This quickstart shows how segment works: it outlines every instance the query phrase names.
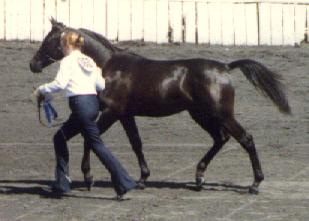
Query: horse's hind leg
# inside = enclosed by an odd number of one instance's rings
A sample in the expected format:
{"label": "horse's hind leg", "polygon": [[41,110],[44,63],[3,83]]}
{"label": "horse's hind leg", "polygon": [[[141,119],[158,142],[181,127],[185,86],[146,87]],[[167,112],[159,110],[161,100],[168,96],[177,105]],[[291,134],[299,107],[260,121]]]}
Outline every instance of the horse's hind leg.
{"label": "horse's hind leg", "polygon": [[[85,141],[84,142],[84,154],[82,159],[81,168],[82,171],[84,175],[84,181],[88,189],[89,190],[90,190],[93,184],[93,177],[91,174],[90,169],[91,171],[90,162],[90,150],[91,150]],[[100,134],[102,134],[112,126],[118,119],[116,116],[106,109],[105,110],[101,115],[97,122],[97,125],[100,131]]]}
{"label": "horse's hind leg", "polygon": [[249,191],[251,193],[258,194],[258,188],[259,184],[263,181],[264,177],[261,167],[260,163],[253,139],[252,135],[248,134],[242,126],[234,119],[230,119],[224,122],[224,127],[226,128],[230,135],[234,137],[248,153],[250,158],[254,175],[254,181],[252,185],[250,186]]}
{"label": "horse's hind leg", "polygon": [[119,120],[122,124],[124,128],[131,145],[137,157],[138,161],[141,171],[141,176],[138,182],[139,187],[141,188],[145,188],[145,183],[147,179],[150,175],[150,171],[149,169],[142,150],[142,144],[136,124],[134,117],[128,116],[130,117],[124,117]]}
{"label": "horse's hind leg", "polygon": [[204,174],[210,162],[223,146],[229,139],[230,138],[226,131],[221,125],[220,121],[216,118],[206,117],[206,116],[205,112],[197,112],[191,111],[189,112],[191,116],[202,128],[208,132],[213,139],[214,143],[210,150],[209,150],[199,162],[197,165],[196,172],[196,183],[199,187],[200,186],[204,183]]}

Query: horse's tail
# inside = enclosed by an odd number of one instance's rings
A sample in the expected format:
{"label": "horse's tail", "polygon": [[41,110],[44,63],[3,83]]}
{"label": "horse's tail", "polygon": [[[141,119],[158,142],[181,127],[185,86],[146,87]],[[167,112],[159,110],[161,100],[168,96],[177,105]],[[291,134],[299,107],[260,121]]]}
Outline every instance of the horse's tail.
{"label": "horse's tail", "polygon": [[248,80],[266,97],[269,97],[272,101],[279,109],[283,113],[287,114],[291,114],[291,110],[288,101],[287,97],[284,91],[284,86],[281,82],[282,77],[278,74],[271,71],[267,67],[260,63],[253,60],[247,59],[240,60],[234,61],[228,64],[229,69],[239,68],[243,73]]}

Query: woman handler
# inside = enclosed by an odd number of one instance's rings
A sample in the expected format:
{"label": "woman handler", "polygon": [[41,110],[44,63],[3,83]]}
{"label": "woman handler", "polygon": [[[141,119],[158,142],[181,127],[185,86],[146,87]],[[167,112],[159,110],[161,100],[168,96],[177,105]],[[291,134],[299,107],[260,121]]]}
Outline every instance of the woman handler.
{"label": "woman handler", "polygon": [[57,92],[64,89],[68,98],[71,111],[69,118],[56,133],[54,136],[54,146],[57,164],[56,167],[56,182],[51,191],[63,194],[70,191],[70,184],[68,176],[68,169],[69,155],[67,145],[67,141],[76,135],[81,133],[87,143],[110,173],[112,182],[117,195],[117,199],[121,200],[125,193],[136,186],[135,182],[121,165],[120,163],[105,146],[102,141],[95,121],[99,112],[99,104],[97,96],[97,91],[103,90],[105,86],[105,82],[99,69],[91,58],[81,53],[80,49],[84,42],[83,37],[73,32],[62,33],[61,40],[61,45],[65,57],[61,60],[59,70],[54,81],[40,86],[34,91],[36,97],[49,93]]}

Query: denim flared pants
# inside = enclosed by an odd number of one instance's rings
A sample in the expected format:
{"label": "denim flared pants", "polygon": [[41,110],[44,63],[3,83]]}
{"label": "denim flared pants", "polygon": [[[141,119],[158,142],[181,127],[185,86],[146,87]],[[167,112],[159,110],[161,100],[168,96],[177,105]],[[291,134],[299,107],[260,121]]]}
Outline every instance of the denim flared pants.
{"label": "denim flared pants", "polygon": [[73,96],[69,98],[69,106],[71,110],[71,114],[69,118],[57,132],[54,137],[54,145],[57,164],[56,167],[56,186],[65,192],[70,191],[70,183],[68,177],[68,170],[69,154],[67,145],[67,141],[76,135],[81,133],[86,142],[106,168],[111,173],[111,180],[117,194],[123,194],[136,186],[135,182],[128,174],[121,164],[105,146],[100,137],[100,133],[95,121],[99,112],[99,105],[97,95],[79,95],[77,96]]}

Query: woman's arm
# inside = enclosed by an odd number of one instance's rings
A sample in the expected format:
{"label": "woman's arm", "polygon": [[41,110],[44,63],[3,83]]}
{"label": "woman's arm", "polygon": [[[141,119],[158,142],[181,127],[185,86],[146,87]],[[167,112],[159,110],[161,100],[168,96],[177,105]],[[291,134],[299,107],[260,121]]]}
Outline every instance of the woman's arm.
{"label": "woman's arm", "polygon": [[58,72],[54,81],[42,85],[38,88],[41,93],[43,94],[50,93],[54,93],[59,91],[65,89],[69,82],[71,72],[68,64],[66,63],[68,62],[61,62],[60,65]]}

